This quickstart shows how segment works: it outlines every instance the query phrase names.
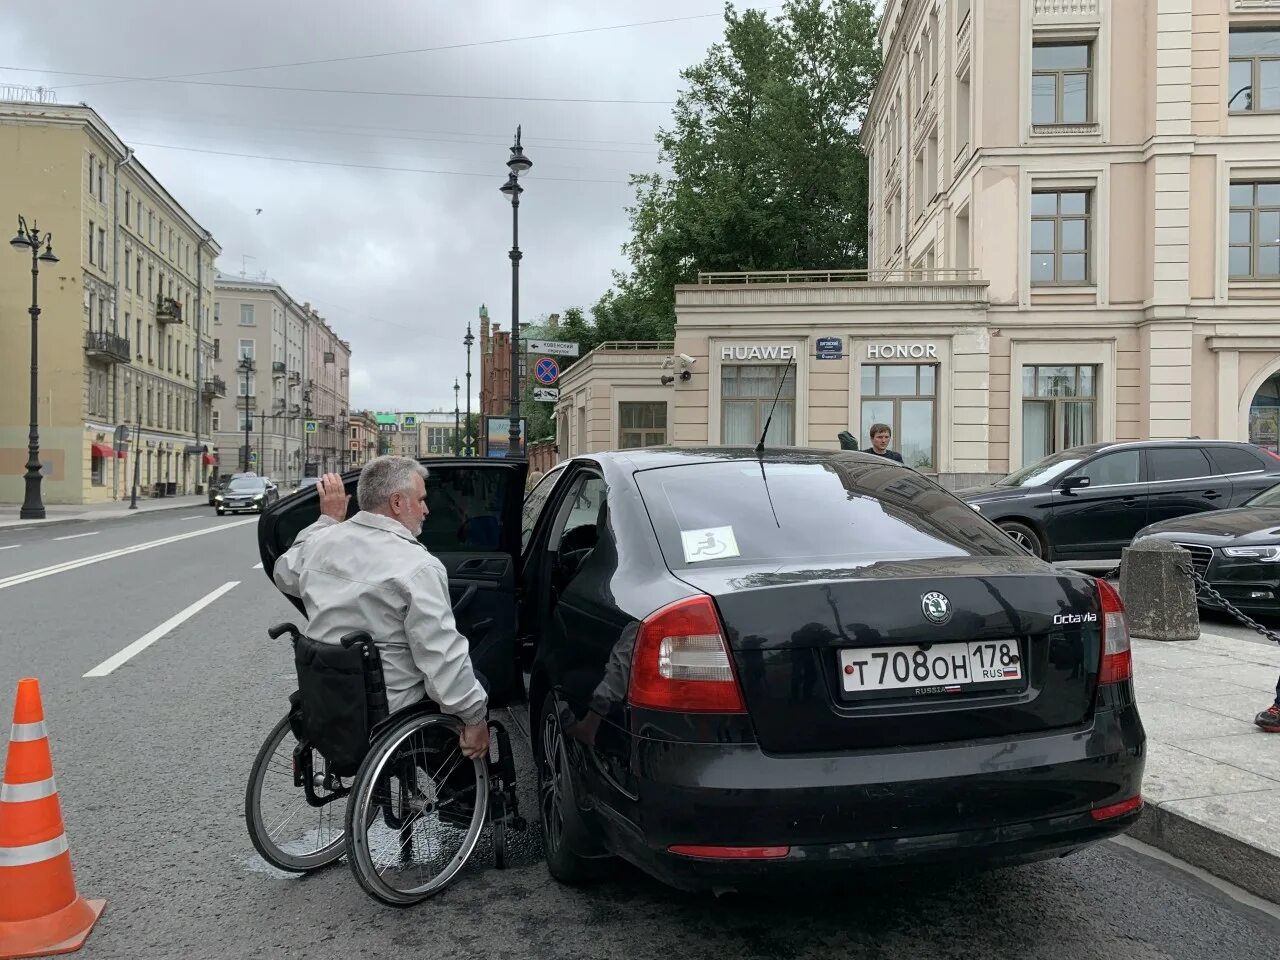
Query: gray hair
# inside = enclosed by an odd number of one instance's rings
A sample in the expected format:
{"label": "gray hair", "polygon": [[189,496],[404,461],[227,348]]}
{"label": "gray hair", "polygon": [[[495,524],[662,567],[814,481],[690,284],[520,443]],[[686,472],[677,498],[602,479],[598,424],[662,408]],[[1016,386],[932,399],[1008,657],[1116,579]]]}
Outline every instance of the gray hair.
{"label": "gray hair", "polygon": [[363,467],[357,485],[357,501],[361,510],[373,511],[386,507],[395,493],[411,494],[414,488],[413,477],[420,476],[425,480],[428,476],[428,470],[413,459],[401,456],[385,455],[374,458]]}

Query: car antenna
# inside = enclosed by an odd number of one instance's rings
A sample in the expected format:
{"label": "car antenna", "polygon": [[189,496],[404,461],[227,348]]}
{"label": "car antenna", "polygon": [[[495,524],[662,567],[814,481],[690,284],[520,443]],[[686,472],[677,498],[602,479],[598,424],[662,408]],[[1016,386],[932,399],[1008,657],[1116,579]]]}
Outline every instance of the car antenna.
{"label": "car antenna", "polygon": [[767,417],[765,425],[758,443],[755,448],[755,451],[758,455],[763,453],[765,448],[765,441],[772,417],[788,374],[795,362],[795,358],[793,354],[780,381],[779,386]]}

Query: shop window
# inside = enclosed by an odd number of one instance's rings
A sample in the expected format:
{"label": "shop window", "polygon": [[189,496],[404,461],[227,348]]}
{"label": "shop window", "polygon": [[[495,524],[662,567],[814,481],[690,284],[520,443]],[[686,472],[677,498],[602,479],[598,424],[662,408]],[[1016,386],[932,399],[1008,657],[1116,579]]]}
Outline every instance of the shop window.
{"label": "shop window", "polygon": [[1034,43],[1032,51],[1032,122],[1036,125],[1086,124],[1092,122],[1092,60],[1090,44],[1074,42],[1070,43]]}
{"label": "shop window", "polygon": [[1094,442],[1096,437],[1097,368],[1093,366],[1033,365],[1022,367],[1022,463],[1029,464],[1058,451]]}
{"label": "shop window", "polygon": [[891,447],[901,453],[905,464],[920,470],[931,471],[936,470],[936,414],[937,366],[930,364],[868,364],[861,367],[861,443],[864,450],[871,448],[870,429],[873,424],[882,423],[889,425],[892,431]]}
{"label": "shop window", "polygon": [[651,446],[661,446],[667,444],[667,403],[661,402],[620,402],[619,407],[619,423],[620,427],[619,442],[620,449],[630,449]]}
{"label": "shop window", "polygon": [[1280,280],[1280,182],[1245,182],[1230,184],[1229,243],[1229,278],[1234,279],[1255,279]]}
{"label": "shop window", "polygon": [[91,482],[92,486],[105,486],[105,458],[94,451],[91,456]]}
{"label": "shop window", "polygon": [[1280,111],[1280,30],[1233,29],[1230,33],[1230,54],[1228,97],[1228,110],[1233,113],[1268,112]]}
{"label": "shop window", "polygon": [[1036,191],[1031,194],[1030,253],[1030,277],[1032,285],[1080,285],[1090,283],[1090,196],[1088,191]]}
{"label": "shop window", "polygon": [[[767,447],[793,446],[795,442],[795,375],[791,365],[754,365],[726,365],[721,368],[721,405],[722,409],[721,442],[727,446],[756,446],[768,420],[769,430],[765,440]],[[770,422],[769,415],[776,396],[778,401]]]}
{"label": "shop window", "polygon": [[1249,442],[1270,451],[1280,453],[1280,373],[1272,375],[1262,384],[1251,401],[1249,413]]}

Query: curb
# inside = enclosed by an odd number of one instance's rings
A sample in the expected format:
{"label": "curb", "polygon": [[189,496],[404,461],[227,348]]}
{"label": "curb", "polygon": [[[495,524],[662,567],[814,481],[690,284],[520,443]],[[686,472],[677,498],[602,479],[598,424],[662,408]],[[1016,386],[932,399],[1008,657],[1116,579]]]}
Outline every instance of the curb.
{"label": "curb", "polygon": [[151,513],[183,509],[200,509],[205,504],[169,504],[131,511],[124,505],[119,513],[98,512],[71,516],[47,518],[43,520],[20,521],[12,524],[0,523],[0,533],[12,531],[39,529],[62,524],[121,520],[144,515]]}
{"label": "curb", "polygon": [[1139,820],[1127,833],[1132,838],[1156,847],[1273,903],[1280,903],[1280,857],[1258,848],[1212,828],[1199,821],[1149,802]]}

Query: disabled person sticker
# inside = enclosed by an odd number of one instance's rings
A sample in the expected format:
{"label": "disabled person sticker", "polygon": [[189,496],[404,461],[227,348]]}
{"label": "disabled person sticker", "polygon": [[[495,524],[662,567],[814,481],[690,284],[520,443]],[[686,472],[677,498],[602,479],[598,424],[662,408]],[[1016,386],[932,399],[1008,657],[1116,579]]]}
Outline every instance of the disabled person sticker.
{"label": "disabled person sticker", "polygon": [[681,535],[685,561],[689,563],[736,557],[741,555],[731,526],[719,527],[685,531],[681,530]]}

